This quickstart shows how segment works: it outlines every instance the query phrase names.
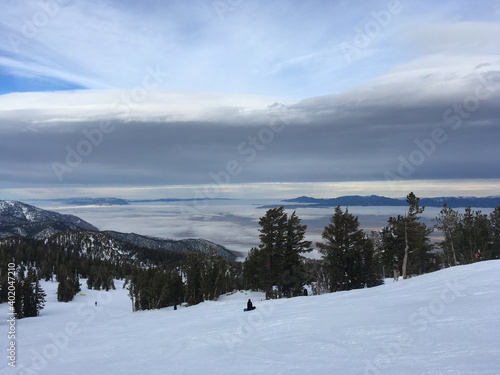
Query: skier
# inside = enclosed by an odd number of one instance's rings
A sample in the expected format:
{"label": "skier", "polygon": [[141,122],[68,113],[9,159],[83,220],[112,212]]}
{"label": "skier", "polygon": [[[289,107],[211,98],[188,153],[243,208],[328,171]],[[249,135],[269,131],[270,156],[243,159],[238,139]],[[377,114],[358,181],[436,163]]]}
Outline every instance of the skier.
{"label": "skier", "polygon": [[246,311],[250,311],[255,309],[257,307],[254,307],[251,301],[251,299],[249,299],[247,303],[247,307]]}

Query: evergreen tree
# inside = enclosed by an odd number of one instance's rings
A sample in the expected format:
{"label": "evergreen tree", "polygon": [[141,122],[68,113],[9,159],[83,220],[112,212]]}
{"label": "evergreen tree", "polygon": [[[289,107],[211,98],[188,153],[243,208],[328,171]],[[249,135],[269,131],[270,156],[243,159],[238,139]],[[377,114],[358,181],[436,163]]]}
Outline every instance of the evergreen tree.
{"label": "evergreen tree", "polygon": [[38,278],[37,277],[35,284],[34,292],[35,296],[35,300],[37,316],[38,316],[40,311],[44,308],[46,300],[46,294],[43,289],[40,285]]}
{"label": "evergreen tree", "polygon": [[72,273],[63,265],[59,267],[57,277],[57,281],[59,282],[57,290],[57,298],[59,302],[67,302],[71,301],[76,294],[81,291],[78,274],[76,272]]}
{"label": "evergreen tree", "polygon": [[201,274],[202,258],[203,254],[199,252],[188,251],[184,269],[185,269],[186,283],[186,297],[187,301],[191,304],[197,304],[203,300],[203,295],[201,289]]}
{"label": "evergreen tree", "polygon": [[287,296],[297,295],[301,295],[302,288],[308,277],[305,271],[304,263],[301,254],[312,251],[311,245],[311,241],[306,241],[305,238],[306,225],[302,225],[295,211],[290,216],[287,223],[286,240],[283,256],[283,273],[281,279],[282,288]]}
{"label": "evergreen tree", "polygon": [[22,313],[24,317],[33,317],[38,315],[37,309],[36,298],[36,292],[34,292],[35,287],[36,283],[36,277],[33,270],[29,269],[27,273],[26,277],[23,281],[21,288],[22,298],[22,309],[23,313]]}
{"label": "evergreen tree", "polygon": [[260,274],[262,269],[261,265],[265,264],[262,253],[258,248],[253,247],[250,250],[243,264],[243,277],[245,284],[245,289],[257,290],[261,287],[260,278]]}
{"label": "evergreen tree", "polygon": [[307,277],[305,272],[302,254],[311,251],[311,242],[305,240],[305,233],[307,226],[302,224],[295,212],[288,216],[283,207],[268,209],[265,215],[259,221],[260,227],[260,243],[258,248],[251,249],[244,265],[244,277],[247,284],[254,288],[260,288],[266,291],[266,298],[274,297],[273,286],[277,286],[277,293],[280,297],[284,295],[291,296],[296,295],[300,292]]}
{"label": "evergreen tree", "polygon": [[259,246],[261,258],[264,262],[262,265],[260,276],[260,283],[266,293],[266,298],[271,298],[273,286],[279,284],[278,279],[284,272],[282,258],[285,250],[286,236],[286,229],[287,215],[284,210],[284,206],[279,208],[269,209],[264,216],[258,221],[261,227],[259,236],[260,240]]}
{"label": "evergreen tree", "polygon": [[455,266],[458,264],[456,251],[455,248],[456,247],[459,234],[458,232],[459,216],[458,212],[448,207],[446,203],[444,203],[443,208],[440,212],[437,218],[435,219],[436,223],[435,227],[439,230],[445,234],[445,240],[440,244],[444,252],[445,262],[446,266]]}
{"label": "evergreen tree", "polygon": [[24,317],[35,317],[39,315],[40,310],[42,310],[45,304],[45,299],[46,295],[41,287],[35,270],[30,269],[24,281],[23,290],[23,313]]}
{"label": "evergreen tree", "polygon": [[90,268],[88,277],[87,281],[87,285],[88,289],[94,289],[99,290],[101,286],[97,286],[96,280],[97,278],[97,270],[95,266],[93,264]]}
{"label": "evergreen tree", "polygon": [[491,238],[491,259],[496,259],[500,258],[500,205],[490,214],[490,224],[491,228],[490,232]]}
{"label": "evergreen tree", "polygon": [[31,268],[28,271],[26,277],[25,274],[24,267],[20,267],[16,276],[15,285],[16,295],[15,293],[14,312],[18,320],[27,317],[34,317],[38,316],[40,311],[44,308],[46,295],[41,287],[35,270]]}
{"label": "evergreen tree", "polygon": [[368,286],[374,286],[382,283],[381,278],[375,271],[376,267],[374,255],[374,247],[372,242],[359,227],[359,222],[357,217],[349,213],[347,208],[345,212],[337,205],[334,215],[331,218],[331,223],[325,227],[322,236],[324,242],[318,242],[317,245],[323,256],[323,266],[326,272],[329,276],[329,291],[346,290]]}
{"label": "evergreen tree", "polygon": [[437,265],[435,262],[436,255],[431,255],[432,247],[429,237],[432,229],[428,228],[425,224],[420,222],[420,216],[424,211],[425,207],[419,205],[419,199],[412,191],[407,197],[407,202],[409,205],[408,211],[404,216],[390,217],[388,221],[389,225],[382,230],[382,245],[384,254],[383,257],[386,267],[397,267],[401,266],[403,279],[410,274],[420,274],[437,269]]}
{"label": "evergreen tree", "polygon": [[17,319],[21,319],[24,318],[24,298],[25,294],[24,289],[24,282],[25,276],[24,272],[24,267],[22,264],[17,270],[15,278],[15,294],[14,309],[14,313]]}
{"label": "evergreen tree", "polygon": [[461,216],[458,226],[459,238],[459,253],[460,263],[465,264],[476,262],[482,260],[490,259],[490,237],[491,227],[487,215],[482,214],[481,211],[473,211],[469,206]]}

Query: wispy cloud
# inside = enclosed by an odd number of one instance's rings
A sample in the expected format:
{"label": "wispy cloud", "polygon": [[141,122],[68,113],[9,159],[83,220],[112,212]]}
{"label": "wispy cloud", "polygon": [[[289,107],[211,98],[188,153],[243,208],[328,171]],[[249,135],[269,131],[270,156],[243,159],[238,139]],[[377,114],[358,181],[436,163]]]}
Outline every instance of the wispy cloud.
{"label": "wispy cloud", "polygon": [[[89,89],[116,88],[133,88],[137,78],[148,65],[159,65],[170,75],[162,84],[163,89],[189,88],[194,90],[263,94],[276,96],[293,94],[295,99],[339,90],[367,78],[372,78],[396,64],[439,51],[444,62],[450,54],[465,56],[479,53],[499,54],[495,42],[499,24],[490,21],[488,16],[499,11],[496,2],[482,2],[482,15],[474,13],[475,3],[469,2],[432,4],[433,16],[425,11],[426,7],[401,2],[402,11],[396,14],[373,35],[367,35],[365,28],[379,21],[373,16],[388,9],[387,2],[379,1],[362,4],[314,1],[307,2],[293,1],[282,4],[278,2],[246,2],[221,21],[211,2],[195,1],[189,3],[145,1],[139,7],[133,2],[107,3],[94,0],[65,2],[54,0],[44,2],[7,0],[0,4],[2,15],[0,29],[5,37],[0,41],[0,69],[6,74],[27,78],[63,81]],[[352,43],[360,30],[370,42],[352,64],[346,61],[339,46],[343,43]]]}

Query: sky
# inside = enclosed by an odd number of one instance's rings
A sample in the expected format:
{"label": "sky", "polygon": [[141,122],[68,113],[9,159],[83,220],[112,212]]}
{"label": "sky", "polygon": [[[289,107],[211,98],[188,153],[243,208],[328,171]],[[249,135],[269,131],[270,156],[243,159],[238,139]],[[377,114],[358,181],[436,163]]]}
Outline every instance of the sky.
{"label": "sky", "polygon": [[414,189],[419,196],[471,195],[481,196],[500,195],[500,43],[500,3],[496,1],[319,1],[238,0],[190,1],[2,0],[0,8],[0,199],[13,199],[88,196],[116,196],[124,198],[157,198],[292,197],[302,195],[332,197],[349,194],[403,196]]}

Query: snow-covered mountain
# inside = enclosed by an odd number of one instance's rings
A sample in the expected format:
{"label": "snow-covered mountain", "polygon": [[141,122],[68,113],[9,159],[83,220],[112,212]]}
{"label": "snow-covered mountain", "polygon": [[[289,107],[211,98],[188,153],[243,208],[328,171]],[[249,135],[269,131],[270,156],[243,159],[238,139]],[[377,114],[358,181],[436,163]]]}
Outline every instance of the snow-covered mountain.
{"label": "snow-covered mountain", "polygon": [[33,238],[39,239],[48,237],[60,231],[75,230],[83,230],[98,231],[96,227],[78,217],[71,215],[65,215],[54,212],[41,209],[31,205],[16,201],[0,201],[0,237],[17,236]]}
{"label": "snow-covered mountain", "polygon": [[227,259],[234,260],[235,256],[231,251],[221,246],[202,239],[170,240],[138,235],[131,233],[127,234],[118,232],[108,231],[101,232],[91,231],[64,231],[56,234],[46,239],[47,242],[58,245],[65,249],[69,249],[77,251],[80,255],[86,258],[98,259],[110,261],[114,263],[126,263],[131,264],[136,263],[149,264],[153,265],[157,262],[166,257],[171,258],[175,256],[171,253],[184,253],[189,249],[195,251],[208,252],[211,250],[217,254]]}
{"label": "snow-covered mountain", "polygon": [[49,238],[53,241],[58,241],[66,247],[71,246],[71,241],[80,249],[86,249],[90,255],[103,259],[111,259],[115,260],[120,257],[125,257],[124,261],[129,261],[131,246],[155,250],[166,250],[184,253],[188,250],[206,252],[213,251],[217,254],[229,260],[235,260],[237,256],[230,250],[225,247],[203,239],[190,239],[174,240],[145,236],[133,233],[123,233],[112,231],[99,232],[98,228],[76,216],[60,214],[56,212],[41,209],[37,207],[16,201],[0,201],[0,238],[4,237],[15,236],[39,239]]}
{"label": "snow-covered mountain", "polygon": [[[47,303],[39,318],[17,320],[16,328],[19,333],[16,343],[17,363],[15,369],[7,366],[6,361],[0,365],[0,374],[34,373],[39,374],[203,374],[232,375],[237,374],[364,375],[498,375],[500,367],[500,260],[455,267],[373,288],[313,296],[265,301],[263,293],[251,292],[238,292],[190,307],[168,308],[151,311],[133,312],[127,289],[122,289],[123,281],[115,281],[117,289],[107,292],[86,289],[86,282],[82,280],[82,292],[70,303],[58,303],[56,297],[57,283],[43,282],[42,286],[47,294]],[[257,309],[251,312],[242,312],[249,297]],[[8,324],[0,324],[0,337],[7,337]],[[0,315],[8,317],[8,304],[0,304]]]}
{"label": "snow-covered mountain", "polygon": [[129,243],[145,248],[159,250],[163,249],[185,253],[188,249],[197,251],[208,252],[212,251],[218,255],[230,260],[236,260],[236,255],[232,251],[223,246],[204,239],[187,239],[177,240],[146,236],[133,233],[124,233],[113,231],[104,231],[104,233],[116,239]]}

